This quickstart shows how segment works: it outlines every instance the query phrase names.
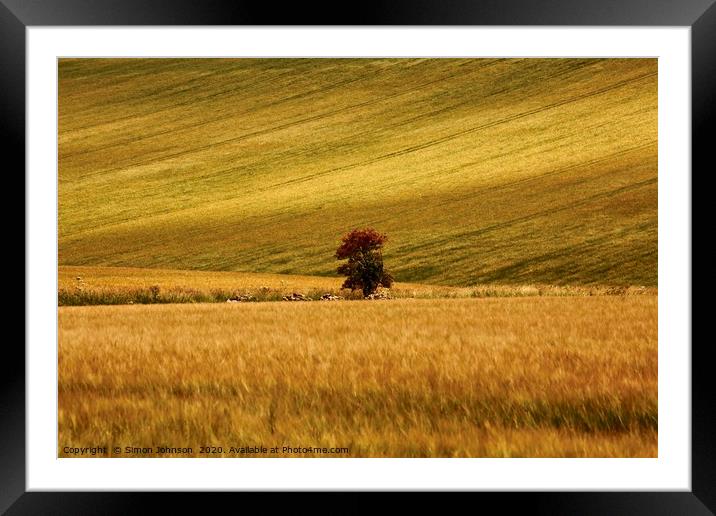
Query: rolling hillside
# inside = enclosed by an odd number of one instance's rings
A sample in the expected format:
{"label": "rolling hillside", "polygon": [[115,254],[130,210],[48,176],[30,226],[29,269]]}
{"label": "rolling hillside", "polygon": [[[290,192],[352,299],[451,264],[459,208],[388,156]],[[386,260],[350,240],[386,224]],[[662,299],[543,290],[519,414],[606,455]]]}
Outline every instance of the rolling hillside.
{"label": "rolling hillside", "polygon": [[399,281],[461,286],[479,283],[630,284],[657,285],[657,61],[653,59],[62,59],[59,63],[59,264],[65,265],[138,267],[316,275],[333,275],[336,263],[332,256],[342,234],[355,227],[370,225],[390,235],[384,259]]}

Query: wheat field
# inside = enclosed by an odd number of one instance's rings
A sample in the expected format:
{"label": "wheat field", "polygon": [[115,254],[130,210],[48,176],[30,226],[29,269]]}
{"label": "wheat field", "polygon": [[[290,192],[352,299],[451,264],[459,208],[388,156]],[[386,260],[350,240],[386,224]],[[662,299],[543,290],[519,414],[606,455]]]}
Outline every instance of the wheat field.
{"label": "wheat field", "polygon": [[[647,296],[556,297],[479,299],[410,299],[348,303],[280,303],[63,307],[59,308],[59,456],[70,456],[64,447],[107,446],[106,456],[246,456],[229,449],[253,446],[279,447],[277,453],[258,453],[251,456],[451,457],[657,457],[657,297]],[[283,447],[349,450],[342,453],[283,453]],[[157,453],[159,447],[192,448],[184,453]],[[125,453],[125,447],[145,448],[144,452]],[[216,451],[207,455],[200,453],[202,445]]]}
{"label": "wheat field", "polygon": [[[58,60],[58,456],[77,456],[77,450],[92,449],[98,456],[595,457],[657,457],[658,67],[657,59],[342,59],[63,59]],[[389,236],[382,255],[396,281],[389,300],[364,300],[342,290],[334,252],[347,231],[370,226]],[[280,300],[293,292],[316,300],[326,293],[344,298],[328,302],[295,303]]]}

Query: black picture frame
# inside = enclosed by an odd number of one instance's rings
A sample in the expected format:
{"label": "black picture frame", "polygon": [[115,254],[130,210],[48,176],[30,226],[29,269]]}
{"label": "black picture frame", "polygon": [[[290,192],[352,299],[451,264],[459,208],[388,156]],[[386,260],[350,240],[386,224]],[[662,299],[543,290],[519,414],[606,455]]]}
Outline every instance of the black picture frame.
{"label": "black picture frame", "polygon": [[[455,0],[448,2],[420,0],[387,0],[383,2],[363,2],[343,10],[318,4],[288,3],[280,7],[267,3],[239,1],[135,0],[0,0],[0,118],[4,137],[0,139],[6,175],[16,174],[25,167],[25,74],[26,28],[31,26],[138,25],[435,25],[680,26],[691,27],[692,116],[692,169],[705,174],[714,168],[707,160],[712,145],[706,131],[716,116],[716,0]],[[539,514],[712,514],[716,509],[716,431],[712,375],[708,359],[709,340],[675,343],[692,348],[692,490],[687,492],[569,492],[479,493],[480,503],[499,503],[502,510],[526,509]],[[18,339],[7,338],[3,350],[0,401],[0,513],[13,514],[120,514],[147,509],[149,499],[161,496],[164,512],[175,506],[190,509],[196,501],[186,493],[26,492],[25,437],[25,352]],[[230,494],[210,493],[223,499]],[[27,260],[23,246],[23,270]]]}

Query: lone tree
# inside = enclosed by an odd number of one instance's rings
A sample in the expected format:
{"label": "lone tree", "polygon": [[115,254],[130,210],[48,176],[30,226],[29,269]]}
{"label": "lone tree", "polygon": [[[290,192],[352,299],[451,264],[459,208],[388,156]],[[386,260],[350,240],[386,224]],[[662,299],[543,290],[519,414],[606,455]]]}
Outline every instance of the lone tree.
{"label": "lone tree", "polygon": [[388,237],[371,228],[355,229],[344,236],[334,256],[340,260],[349,260],[337,268],[337,272],[348,277],[341,287],[353,290],[362,290],[364,298],[374,293],[379,286],[390,288],[393,282],[393,277],[384,268],[381,250]]}

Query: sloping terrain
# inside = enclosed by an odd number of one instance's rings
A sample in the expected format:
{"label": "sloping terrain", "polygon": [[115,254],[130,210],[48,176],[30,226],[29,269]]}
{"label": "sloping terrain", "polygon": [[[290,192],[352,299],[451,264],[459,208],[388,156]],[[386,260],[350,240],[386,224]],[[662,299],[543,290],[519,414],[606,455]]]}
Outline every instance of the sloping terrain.
{"label": "sloping terrain", "polygon": [[333,254],[342,234],[355,227],[370,225],[389,235],[384,259],[399,281],[463,286],[479,283],[632,284],[657,285],[657,61],[653,59],[62,59],[59,64],[59,264],[331,275],[336,269]]}

